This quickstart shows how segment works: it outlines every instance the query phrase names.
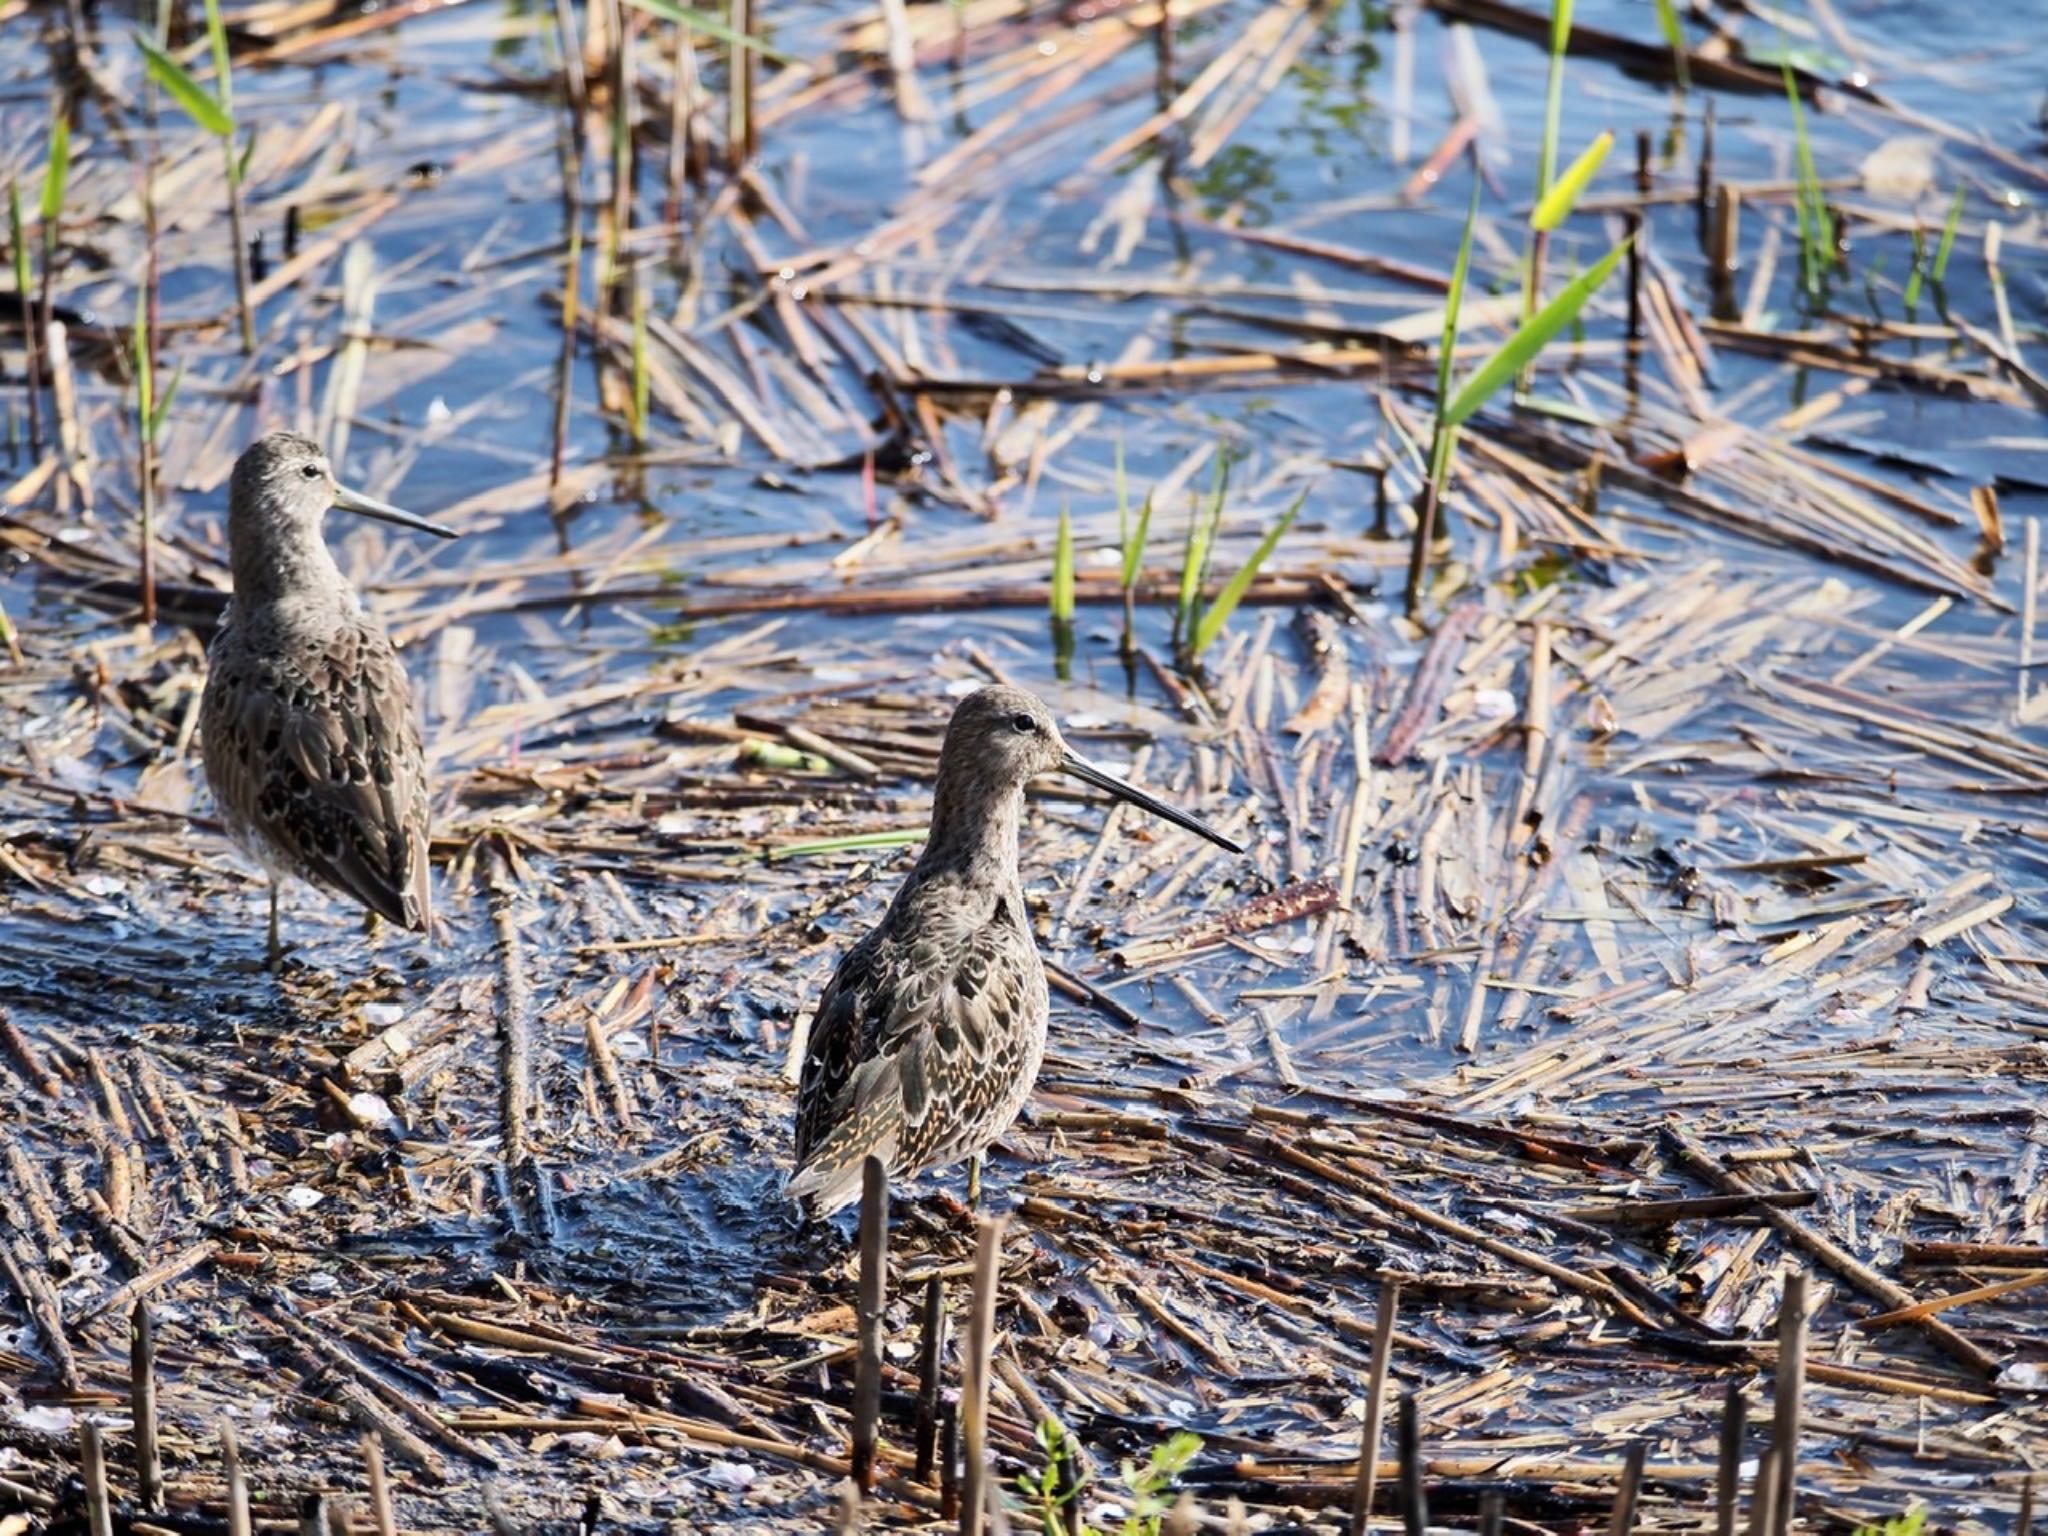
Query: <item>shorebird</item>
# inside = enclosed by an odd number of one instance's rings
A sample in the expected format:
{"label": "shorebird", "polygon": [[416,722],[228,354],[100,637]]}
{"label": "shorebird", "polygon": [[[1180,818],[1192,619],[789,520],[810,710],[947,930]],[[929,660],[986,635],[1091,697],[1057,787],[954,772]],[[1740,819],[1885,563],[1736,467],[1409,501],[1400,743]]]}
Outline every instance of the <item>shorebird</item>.
{"label": "shorebird", "polygon": [[1242,846],[1200,820],[1089,764],[1069,749],[1047,707],[1027,691],[996,685],[968,694],[955,708],[941,751],[928,841],[881,922],[845,954],[819,1000],[810,1028],[799,1091],[794,1171],[785,1190],[812,1218],[829,1213],[859,1197],[864,1159],[875,1154],[898,1176],[970,1162],[969,1195],[977,1189],[980,1153],[1014,1121],[1035,1082],[1046,1042],[1050,1000],[1045,972],[1030,928],[1019,873],[1019,827],[1026,783],[1041,773],[1064,772],[1238,853]]}
{"label": "shorebird", "polygon": [[427,780],[409,681],[392,641],[367,614],[325,544],[321,525],[330,506],[452,539],[453,531],[339,485],[319,444],[282,431],[265,436],[240,455],[231,479],[228,533],[233,590],[229,609],[210,646],[200,722],[206,776],[229,834],[270,877],[269,962],[279,964],[279,888],[287,877],[304,880],[350,898],[393,923],[424,932],[430,919]]}

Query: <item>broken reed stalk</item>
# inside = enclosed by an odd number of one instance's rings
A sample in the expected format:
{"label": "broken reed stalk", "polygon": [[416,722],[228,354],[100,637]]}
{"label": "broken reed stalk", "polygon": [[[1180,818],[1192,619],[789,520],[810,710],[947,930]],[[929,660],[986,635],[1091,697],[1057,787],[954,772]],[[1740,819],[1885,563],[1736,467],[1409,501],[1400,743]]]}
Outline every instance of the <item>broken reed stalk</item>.
{"label": "broken reed stalk", "polygon": [[1505,1515],[1505,1496],[1498,1489],[1486,1491],[1481,1497],[1479,1536],[1501,1536]]}
{"label": "broken reed stalk", "polygon": [[[727,154],[728,168],[737,174],[751,158],[754,131],[752,91],[753,79],[752,50],[736,40],[728,44],[727,56],[728,86]],[[730,0],[729,26],[736,39],[752,38],[754,30],[754,11],[752,0]]]}
{"label": "broken reed stalk", "polygon": [[1363,1426],[1361,1433],[1359,1465],[1354,1490],[1351,1528],[1352,1536],[1365,1536],[1376,1491],[1379,1454],[1383,1436],[1385,1389],[1400,1291],[1399,1281],[1390,1280],[1382,1284],[1375,1321]]}
{"label": "broken reed stalk", "polygon": [[2035,1474],[2030,1470],[2025,1474],[2022,1484],[2020,1501],[2013,1536],[2031,1536],[2034,1512]]}
{"label": "broken reed stalk", "polygon": [[859,1232],[858,1348],[851,1455],[851,1476],[862,1492],[871,1492],[875,1485],[882,1384],[882,1339],[888,1247],[888,1173],[880,1158],[872,1155],[864,1160]]}
{"label": "broken reed stalk", "polygon": [[1627,1451],[1609,1527],[1609,1536],[1630,1536],[1635,1524],[1641,1484],[1648,1447],[1647,1442],[1637,1441]]}
{"label": "broken reed stalk", "polygon": [[164,1495],[163,1472],[158,1433],[158,1407],[155,1370],[156,1353],[152,1315],[146,1301],[138,1301],[131,1312],[131,1340],[130,1363],[131,1415],[134,1425],[138,1502],[144,1511],[161,1509]]}
{"label": "broken reed stalk", "polygon": [[375,1432],[368,1432],[362,1438],[362,1456],[365,1466],[372,1513],[379,1536],[396,1536],[396,1525],[392,1499],[386,1472],[381,1441]]}
{"label": "broken reed stalk", "polygon": [[927,1277],[923,1299],[918,1390],[915,1413],[916,1457],[914,1476],[919,1482],[931,1480],[936,1459],[940,1412],[941,1378],[946,1327],[944,1278],[937,1273]]}
{"label": "broken reed stalk", "polygon": [[1746,1528],[1747,1536],[1771,1536],[1772,1512],[1775,1506],[1776,1468],[1775,1450],[1767,1448],[1761,1456],[1752,1490],[1749,1520]]}
{"label": "broken reed stalk", "polygon": [[87,1501],[91,1536],[112,1536],[112,1510],[106,1470],[103,1436],[99,1424],[88,1421],[80,1425],[81,1453],[81,1474]]}
{"label": "broken reed stalk", "polygon": [[1399,1461],[1405,1536],[1427,1536],[1428,1520],[1420,1451],[1420,1410],[1414,1391],[1403,1393],[1400,1403],[1398,1426]]}
{"label": "broken reed stalk", "polygon": [[241,350],[246,355],[254,354],[256,341],[251,288],[249,253],[244,233],[244,198],[240,165],[237,159],[235,140],[230,136],[222,140],[227,169],[229,193],[229,214],[238,310]]}
{"label": "broken reed stalk", "polygon": [[674,56],[671,75],[669,137],[666,165],[667,199],[664,214],[666,223],[678,227],[678,250],[680,254],[682,237],[680,229],[686,184],[692,179],[692,158],[695,96],[692,45],[688,26],[678,25],[674,31]]}
{"label": "broken reed stalk", "polygon": [[1776,1536],[1789,1536],[1797,1495],[1797,1461],[1806,1359],[1808,1282],[1807,1272],[1796,1267],[1786,1273],[1779,1316],[1778,1353],[1773,1392],[1773,1450],[1778,1469],[1768,1529]]}
{"label": "broken reed stalk", "polygon": [[1719,1442],[1716,1490],[1716,1536],[1735,1536],[1740,1488],[1740,1468],[1747,1407],[1740,1383],[1731,1381],[1726,1390]]}
{"label": "broken reed stalk", "polygon": [[570,230],[562,304],[562,337],[556,376],[549,487],[551,494],[559,488],[564,464],[571,402],[579,304],[582,243],[580,201],[572,190],[569,199]]}
{"label": "broken reed stalk", "polygon": [[960,1420],[963,1464],[959,1526],[961,1536],[981,1536],[986,1512],[988,1475],[987,1422],[997,1292],[1004,1218],[999,1217],[980,1221],[966,1357],[964,1361]]}
{"label": "broken reed stalk", "polygon": [[224,1474],[227,1491],[227,1524],[229,1536],[251,1536],[252,1528],[249,1492],[242,1467],[237,1436],[231,1422],[223,1421],[220,1428]]}
{"label": "broken reed stalk", "polygon": [[1633,345],[1643,340],[1643,319],[1642,286],[1643,264],[1642,253],[1643,217],[1639,210],[1630,210],[1625,217],[1628,271],[1627,339]]}
{"label": "broken reed stalk", "polygon": [[611,228],[606,267],[610,282],[621,279],[622,254],[632,230],[635,171],[635,142],[636,122],[634,45],[640,13],[617,0],[608,0],[608,29],[612,46],[610,61],[610,87],[612,98]]}
{"label": "broken reed stalk", "polygon": [[959,1518],[961,1503],[958,1473],[959,1425],[958,1404],[948,1402],[942,1409],[939,1428],[940,1520],[949,1522]]}

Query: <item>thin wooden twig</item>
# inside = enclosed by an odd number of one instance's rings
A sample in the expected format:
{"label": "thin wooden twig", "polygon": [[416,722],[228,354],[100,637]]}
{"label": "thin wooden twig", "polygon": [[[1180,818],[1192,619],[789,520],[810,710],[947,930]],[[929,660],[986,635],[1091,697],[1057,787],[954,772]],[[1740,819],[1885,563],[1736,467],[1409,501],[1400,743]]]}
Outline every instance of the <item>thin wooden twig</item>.
{"label": "thin wooden twig", "polygon": [[880,1157],[865,1158],[860,1212],[859,1293],[857,1316],[858,1352],[851,1453],[853,1479],[862,1492],[871,1492],[875,1485],[883,1370],[882,1351],[883,1315],[886,1307],[888,1248],[888,1173]]}

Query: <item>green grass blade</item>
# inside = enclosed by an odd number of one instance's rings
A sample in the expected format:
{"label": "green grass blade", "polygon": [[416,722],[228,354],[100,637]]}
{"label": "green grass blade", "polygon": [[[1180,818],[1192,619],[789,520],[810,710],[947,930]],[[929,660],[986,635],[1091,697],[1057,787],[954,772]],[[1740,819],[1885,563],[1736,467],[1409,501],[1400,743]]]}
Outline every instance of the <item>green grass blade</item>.
{"label": "green grass blade", "polygon": [[1902,302],[1909,321],[1917,306],[1928,265],[1924,232],[1917,224],[1912,233],[1913,249],[1909,274],[1903,291]]}
{"label": "green grass blade", "polygon": [[153,388],[153,376],[148,337],[146,289],[137,287],[131,342],[137,389],[137,423],[146,440],[153,439],[152,425],[156,416]]}
{"label": "green grass blade", "polygon": [[161,433],[161,429],[176,398],[185,373],[185,365],[182,358],[175,372],[156,402],[149,428],[152,443]]}
{"label": "green grass blade", "polygon": [[1119,547],[1121,558],[1121,585],[1128,589],[1133,579],[1133,563],[1128,515],[1128,491],[1123,437],[1119,430],[1114,440],[1113,481],[1118,517]]}
{"label": "green grass blade", "polygon": [[1654,0],[1659,27],[1665,41],[1672,51],[1680,89],[1690,91],[1688,51],[1679,17],[1673,0]]}
{"label": "green grass blade", "polygon": [[172,55],[156,46],[147,36],[138,32],[135,37],[143,53],[147,72],[180,106],[203,131],[226,139],[233,131],[233,120],[216,99],[201,86]]}
{"label": "green grass blade", "polygon": [[1569,215],[1586,186],[1604,161],[1613,144],[1612,131],[1603,131],[1551,185],[1538,202],[1530,217],[1531,228],[1541,231],[1552,231]]}
{"label": "green grass blade", "polygon": [[1780,65],[1793,123],[1797,160],[1797,203],[1806,287],[1810,293],[1818,293],[1826,265],[1831,261],[1834,247],[1832,228],[1811,147],[1804,110],[1790,63]]}
{"label": "green grass blade", "polygon": [[782,845],[768,850],[767,857],[771,860],[853,851],[904,846],[925,841],[929,833],[923,828],[911,828],[823,839]]}
{"label": "green grass blade", "polygon": [[1233,575],[1214,601],[1205,610],[1196,629],[1192,644],[1192,654],[1197,657],[1216,639],[1256,578],[1259,570],[1295,519],[1309,492],[1304,489],[1280,520],[1265,536],[1245,565]]}
{"label": "green grass blade", "polygon": [[1149,490],[1141,506],[1135,530],[1125,545],[1123,560],[1123,587],[1128,590],[1135,587],[1142,563],[1154,507],[1153,493]]}
{"label": "green grass blade", "polygon": [[1209,541],[1215,527],[1220,524],[1221,510],[1226,492],[1228,469],[1228,452],[1219,444],[1212,482],[1212,489],[1206,505],[1198,504],[1191,509],[1176,607],[1175,634],[1183,642],[1191,639],[1196,605],[1209,556]]}
{"label": "green grass blade", "polygon": [[1449,398],[1462,298],[1465,286],[1478,207],[1480,184],[1476,176],[1473,182],[1464,229],[1446,295],[1445,314],[1440,347],[1436,398],[1439,422]]}
{"label": "green grass blade", "polygon": [[1059,512],[1050,595],[1051,618],[1058,624],[1072,624],[1075,613],[1075,589],[1074,550],[1071,519],[1068,506],[1063,499]]}
{"label": "green grass blade", "polygon": [[739,33],[718,17],[711,13],[676,4],[673,0],[625,0],[628,4],[657,17],[688,28],[731,46],[751,49],[767,58],[783,64],[797,63],[794,57],[775,48],[756,38]]}
{"label": "green grass blade", "polygon": [[9,207],[10,239],[17,293],[25,304],[30,291],[30,257],[24,233],[24,223],[18,182],[11,179],[9,185]]}
{"label": "green grass blade", "polygon": [[1932,282],[1938,286],[1944,283],[1946,270],[1959,226],[1959,221],[1966,201],[1966,187],[1959,185],[1953,199],[1936,252],[1930,275]]}
{"label": "green grass blade", "polygon": [[218,0],[205,0],[205,12],[208,36],[215,70],[215,97],[224,115],[233,118],[232,62],[226,33]]}
{"label": "green grass blade", "polygon": [[1625,253],[1629,243],[1626,239],[1585,272],[1579,275],[1528,321],[1521,325],[1502,347],[1465,382],[1442,416],[1450,425],[1458,425],[1473,416],[1498,389],[1536,359],[1544,347],[1577,316],[1598,286],[1610,275]]}
{"label": "green grass blade", "polygon": [[1551,23],[1544,131],[1539,151],[1537,194],[1540,198],[1549,189],[1554,169],[1560,129],[1564,63],[1570,36],[1573,0],[1553,0]]}
{"label": "green grass blade", "polygon": [[66,194],[70,156],[70,120],[61,106],[54,118],[40,203],[40,217],[46,227],[54,227],[62,215]]}

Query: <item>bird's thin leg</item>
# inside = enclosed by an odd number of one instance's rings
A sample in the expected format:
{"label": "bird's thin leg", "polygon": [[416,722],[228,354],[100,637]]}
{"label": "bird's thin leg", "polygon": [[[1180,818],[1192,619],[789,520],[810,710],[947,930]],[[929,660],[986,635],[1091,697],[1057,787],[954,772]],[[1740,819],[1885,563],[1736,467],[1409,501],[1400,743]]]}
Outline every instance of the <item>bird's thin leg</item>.
{"label": "bird's thin leg", "polygon": [[280,894],[278,881],[272,880],[269,889],[268,952],[267,963],[270,970],[275,973],[281,968],[282,948],[280,937]]}
{"label": "bird's thin leg", "polygon": [[980,1205],[982,1161],[979,1153],[970,1156],[968,1163],[967,1192],[967,1206],[970,1211],[978,1211]]}

